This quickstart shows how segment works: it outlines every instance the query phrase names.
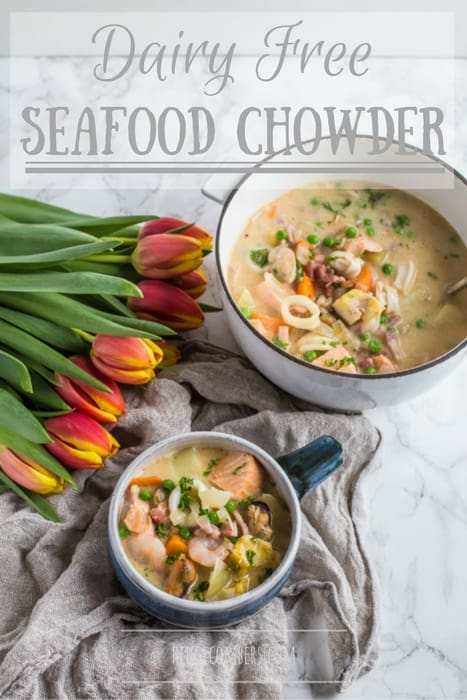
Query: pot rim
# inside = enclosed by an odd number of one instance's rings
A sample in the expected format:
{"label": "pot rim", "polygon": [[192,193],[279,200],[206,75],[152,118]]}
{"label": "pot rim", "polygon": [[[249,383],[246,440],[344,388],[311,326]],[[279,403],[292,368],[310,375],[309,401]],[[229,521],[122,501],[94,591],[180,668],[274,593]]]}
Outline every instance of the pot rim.
{"label": "pot rim", "polygon": [[[116,561],[127,577],[154,601],[186,613],[197,614],[232,611],[261,600],[282,581],[293,565],[299,546],[301,526],[301,511],[297,495],[288,477],[274,458],[256,444],[236,435],[217,431],[194,431],[179,434],[159,441],[137,455],[123,471],[112,493],[108,517],[109,544]],[[151,455],[167,448],[176,449],[178,444],[196,442],[209,444],[213,437],[227,440],[247,449],[258,457],[267,470],[272,472],[274,479],[280,481],[290,497],[290,503],[285,504],[291,515],[291,531],[289,544],[283,558],[278,566],[266,580],[251,590],[232,598],[220,601],[205,602],[188,600],[168,594],[147,581],[130,563],[118,534],[118,519],[122,497],[131,477]]]}
{"label": "pot rim", "polygon": [[[230,191],[223,203],[216,231],[215,252],[216,267],[222,286],[225,295],[234,312],[251,333],[270,349],[289,361],[312,372],[319,372],[326,375],[336,376],[337,373],[341,378],[351,381],[379,381],[390,378],[403,377],[423,371],[439,364],[458,354],[462,349],[467,348],[467,337],[445,353],[423,364],[393,372],[389,372],[381,374],[345,373],[338,373],[334,370],[314,365],[287,352],[274,344],[259,333],[246,319],[233,299],[226,281],[220,259],[220,236],[223,219],[228,208],[237,193],[249,177],[255,174],[263,164],[284,153],[296,147],[296,143],[263,159],[248,172],[244,174]],[[449,171],[462,183],[467,187],[467,178],[454,168],[441,159],[433,155],[427,155],[420,148],[410,145],[413,150],[431,160],[440,164]],[[359,134],[355,138],[359,140],[374,138],[367,134]],[[395,139],[390,142],[395,145],[401,143]],[[331,136],[324,136],[321,140],[328,140]],[[303,143],[310,143],[315,139],[311,139]]]}

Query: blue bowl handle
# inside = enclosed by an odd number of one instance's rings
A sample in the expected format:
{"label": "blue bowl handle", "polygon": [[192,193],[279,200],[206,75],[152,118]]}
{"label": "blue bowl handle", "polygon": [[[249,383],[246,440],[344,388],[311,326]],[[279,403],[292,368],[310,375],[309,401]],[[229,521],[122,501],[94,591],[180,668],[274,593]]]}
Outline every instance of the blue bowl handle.
{"label": "blue bowl handle", "polygon": [[321,437],[289,454],[279,457],[277,461],[288,475],[300,499],[304,497],[307,493],[316,487],[342,464],[342,446],[332,436],[321,436]]}

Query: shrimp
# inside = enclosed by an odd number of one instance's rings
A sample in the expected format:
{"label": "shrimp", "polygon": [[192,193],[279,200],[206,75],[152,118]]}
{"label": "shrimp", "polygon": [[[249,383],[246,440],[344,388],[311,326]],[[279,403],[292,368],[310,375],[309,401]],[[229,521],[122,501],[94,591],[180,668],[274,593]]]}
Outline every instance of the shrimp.
{"label": "shrimp", "polygon": [[216,563],[219,559],[224,560],[233,548],[233,543],[229,541],[220,543],[212,538],[205,536],[196,536],[189,540],[188,548],[188,552],[191,559],[201,565],[210,568],[214,567]]}
{"label": "shrimp", "polygon": [[154,536],[149,534],[133,534],[128,537],[127,542],[127,548],[129,553],[136,561],[157,571],[160,572],[165,571],[167,554],[165,547],[161,540]]}
{"label": "shrimp", "polygon": [[144,501],[139,498],[139,488],[136,484],[130,487],[129,508],[127,513],[124,519],[124,523],[131,532],[140,534],[153,532],[152,522],[149,513],[150,507],[148,502]]}

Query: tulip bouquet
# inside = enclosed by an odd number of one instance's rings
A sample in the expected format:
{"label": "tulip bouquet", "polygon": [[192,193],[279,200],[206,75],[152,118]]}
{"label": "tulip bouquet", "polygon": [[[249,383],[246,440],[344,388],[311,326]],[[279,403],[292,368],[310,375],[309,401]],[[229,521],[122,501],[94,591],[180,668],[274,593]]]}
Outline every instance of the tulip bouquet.
{"label": "tulip bouquet", "polygon": [[207,278],[200,266],[212,246],[211,236],[199,226],[173,218],[153,216],[93,217],[23,198],[0,194],[0,489],[10,489],[49,520],[58,520],[58,515],[44,495],[58,493],[74,481],[69,469],[99,469],[120,447],[108,428],[126,411],[119,384],[145,384],[154,378],[156,369],[176,363],[181,355],[175,343],[166,339],[184,330],[197,329],[204,321],[204,312],[216,309],[194,301],[206,290]]}

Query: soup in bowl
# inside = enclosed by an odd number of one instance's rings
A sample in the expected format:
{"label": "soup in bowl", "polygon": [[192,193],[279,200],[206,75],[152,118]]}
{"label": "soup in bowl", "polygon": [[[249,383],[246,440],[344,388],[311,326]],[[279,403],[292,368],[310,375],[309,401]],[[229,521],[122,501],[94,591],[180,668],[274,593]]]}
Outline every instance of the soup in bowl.
{"label": "soup in bowl", "polygon": [[342,373],[371,375],[397,372],[424,364],[455,348],[467,335],[467,288],[448,299],[445,288],[465,275],[467,268],[467,248],[453,227],[427,204],[406,192],[359,181],[317,183],[288,191],[259,209],[247,222],[233,249],[227,271],[227,281],[232,297],[243,315],[261,336],[286,352],[315,367]]}
{"label": "soup in bowl", "polygon": [[108,523],[110,555],[117,576],[129,594],[141,607],[162,620],[183,627],[221,627],[232,624],[256,612],[277,594],[290,576],[299,543],[301,520],[299,500],[342,464],[341,446],[331,436],[324,436],[288,455],[275,459],[255,444],[236,436],[214,432],[195,432],[170,438],[151,447],[134,460],[122,475],[112,495]]}

